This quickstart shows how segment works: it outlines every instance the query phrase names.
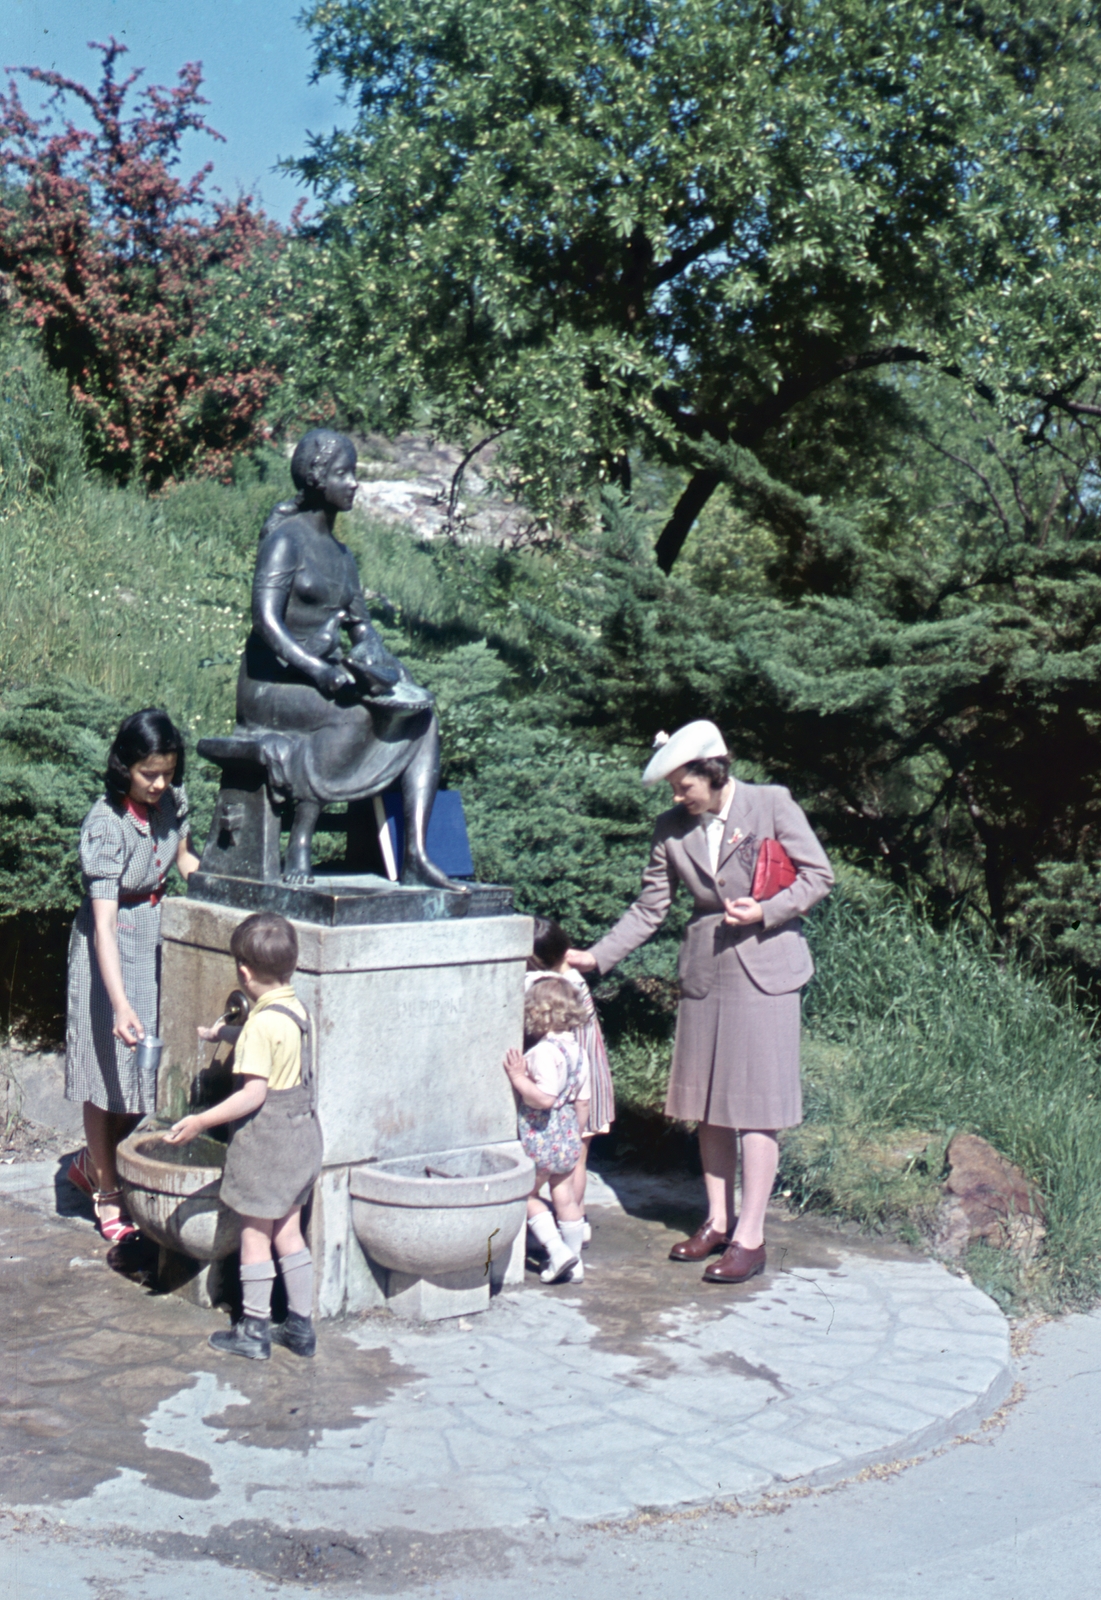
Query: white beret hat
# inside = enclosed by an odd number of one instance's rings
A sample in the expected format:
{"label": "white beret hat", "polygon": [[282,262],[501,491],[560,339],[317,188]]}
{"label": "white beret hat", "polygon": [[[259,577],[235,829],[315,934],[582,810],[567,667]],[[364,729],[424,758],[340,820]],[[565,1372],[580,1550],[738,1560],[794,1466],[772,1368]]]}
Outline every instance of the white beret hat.
{"label": "white beret hat", "polygon": [[669,778],[675,770],[691,761],[715,757],[726,757],[729,753],[722,735],[716,725],[706,720],[698,720],[685,725],[671,735],[660,734],[654,739],[655,753],[641,776],[643,784],[652,785]]}

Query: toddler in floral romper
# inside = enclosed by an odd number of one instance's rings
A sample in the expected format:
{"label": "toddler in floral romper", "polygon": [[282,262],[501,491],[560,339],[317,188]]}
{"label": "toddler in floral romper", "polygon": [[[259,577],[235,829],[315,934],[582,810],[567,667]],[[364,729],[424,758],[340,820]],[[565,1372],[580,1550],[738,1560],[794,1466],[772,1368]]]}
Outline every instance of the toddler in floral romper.
{"label": "toddler in floral romper", "polygon": [[[537,1168],[533,1191],[528,1201],[528,1226],[533,1237],[547,1253],[548,1263],[539,1276],[547,1283],[584,1281],[580,1255],[584,1223],[574,1186],[574,1173],[583,1152],[582,1136],[587,1126],[590,1095],[590,1068],[586,1050],[573,1031],[583,1025],[586,1015],[569,982],[548,977],[532,987],[525,998],[525,1055],[513,1048],[506,1056],[504,1066],[518,1100],[518,1137]],[[549,1184],[554,1211],[538,1195],[544,1182]]]}

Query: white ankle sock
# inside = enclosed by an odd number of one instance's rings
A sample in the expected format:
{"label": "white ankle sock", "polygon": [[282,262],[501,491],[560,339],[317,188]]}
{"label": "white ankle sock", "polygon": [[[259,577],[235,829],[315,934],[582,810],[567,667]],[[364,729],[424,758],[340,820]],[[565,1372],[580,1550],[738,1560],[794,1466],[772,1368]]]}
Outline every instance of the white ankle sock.
{"label": "white ankle sock", "polygon": [[548,1212],[544,1212],[529,1220],[529,1227],[534,1237],[547,1251],[550,1265],[539,1275],[544,1282],[553,1282],[571,1265],[576,1252],[568,1250],[553,1216]]}
{"label": "white ankle sock", "polygon": [[570,1272],[568,1281],[574,1283],[584,1282],[584,1267],[581,1260],[581,1253],[585,1223],[581,1218],[575,1221],[562,1221],[559,1225],[560,1232],[566,1247],[570,1254],[577,1257],[577,1262]]}

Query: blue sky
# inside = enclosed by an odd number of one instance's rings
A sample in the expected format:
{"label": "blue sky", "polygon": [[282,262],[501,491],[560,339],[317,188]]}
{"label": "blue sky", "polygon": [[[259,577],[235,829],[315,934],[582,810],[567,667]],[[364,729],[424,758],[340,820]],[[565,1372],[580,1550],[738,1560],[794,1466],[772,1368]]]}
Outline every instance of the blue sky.
{"label": "blue sky", "polygon": [[[215,164],[211,182],[231,196],[242,190],[253,192],[272,216],[284,222],[303,191],[290,179],[271,170],[278,159],[303,153],[308,132],[324,132],[347,119],[333,78],[311,86],[312,56],[308,34],[296,23],[302,0],[0,0],[0,63],[1,67],[41,66],[94,85],[98,58],[86,48],[89,40],[105,42],[110,34],[130,48],[124,65],[145,68],[145,83],[173,84],[184,62],[199,60],[203,66],[207,122],[226,138],[224,144],[192,134],[185,143],[180,173],[188,176],[209,159]],[[35,104],[34,85],[20,85],[27,105]]]}

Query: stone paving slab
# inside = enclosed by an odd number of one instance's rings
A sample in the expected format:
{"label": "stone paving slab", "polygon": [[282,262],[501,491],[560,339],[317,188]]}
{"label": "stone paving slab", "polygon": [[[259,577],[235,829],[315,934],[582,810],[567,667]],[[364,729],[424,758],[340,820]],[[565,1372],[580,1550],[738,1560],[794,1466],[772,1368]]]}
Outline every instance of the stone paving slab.
{"label": "stone paving slab", "polygon": [[[714,1289],[666,1258],[670,1240],[681,1235],[695,1191],[637,1180],[625,1211],[612,1186],[591,1196],[595,1236],[584,1286],[529,1287],[498,1298],[484,1315],[418,1328],[381,1314],[322,1326],[321,1351],[313,1364],[279,1351],[268,1365],[219,1358],[204,1341],[219,1319],[172,1297],[158,1299],[106,1270],[103,1249],[84,1216],[56,1214],[69,1204],[52,1162],[0,1169],[0,1278],[7,1369],[18,1393],[0,1415],[8,1504],[22,1510],[52,1506],[69,1526],[194,1535],[240,1523],[339,1529],[356,1538],[389,1526],[430,1534],[621,1517],[648,1508],[755,1497],[778,1485],[844,1476],[873,1461],[908,1456],[965,1430],[1002,1402],[1012,1383],[1008,1327],[998,1308],[966,1280],[901,1249],[877,1247],[779,1216],[770,1220],[770,1271],[741,1289]],[[79,1451],[61,1442],[95,1426],[96,1405],[119,1408],[98,1438],[108,1460],[78,1468]],[[19,1445],[20,1431],[60,1446]]]}

